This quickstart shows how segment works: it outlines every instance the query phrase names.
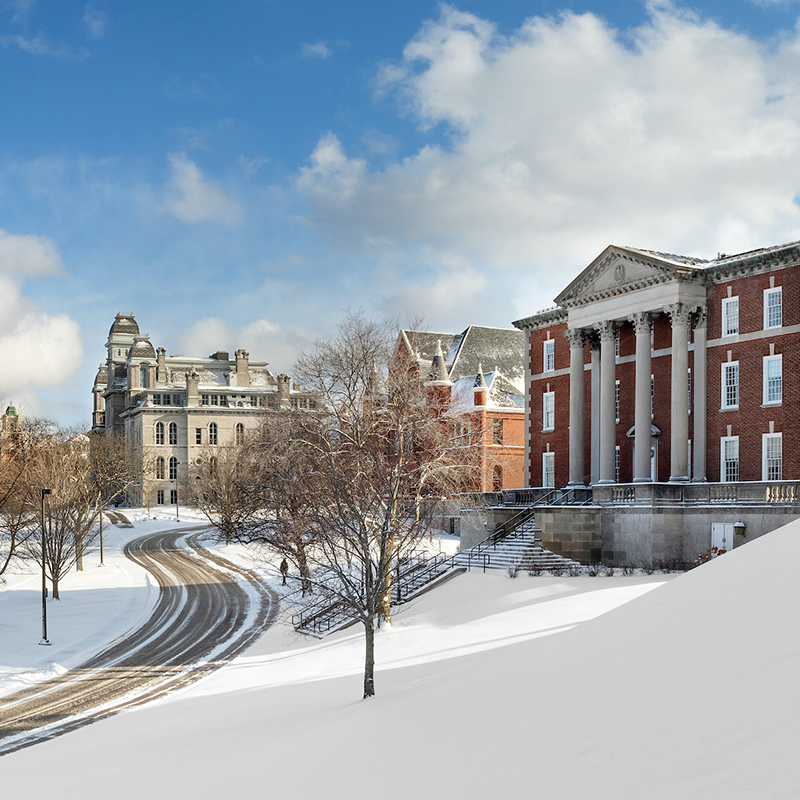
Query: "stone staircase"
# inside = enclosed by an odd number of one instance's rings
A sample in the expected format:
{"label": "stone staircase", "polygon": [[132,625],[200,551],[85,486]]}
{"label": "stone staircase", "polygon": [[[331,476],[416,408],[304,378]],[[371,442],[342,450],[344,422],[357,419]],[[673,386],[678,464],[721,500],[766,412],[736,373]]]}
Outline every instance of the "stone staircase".
{"label": "stone staircase", "polygon": [[577,561],[558,555],[541,547],[534,521],[532,517],[517,527],[514,531],[498,541],[488,540],[455,556],[454,562],[466,569],[498,569],[507,570],[515,568],[525,571],[548,572],[561,572],[581,570],[581,566]]}

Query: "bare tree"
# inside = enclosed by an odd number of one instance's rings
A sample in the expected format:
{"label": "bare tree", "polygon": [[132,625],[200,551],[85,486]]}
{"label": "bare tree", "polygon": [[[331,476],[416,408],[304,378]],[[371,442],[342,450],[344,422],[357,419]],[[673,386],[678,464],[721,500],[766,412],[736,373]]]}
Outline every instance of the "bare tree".
{"label": "bare tree", "polygon": [[243,445],[232,444],[226,446],[210,447],[206,449],[199,464],[192,465],[183,484],[192,505],[200,509],[226,544],[236,541],[247,541],[246,531],[260,514],[261,506],[258,495],[254,490],[255,474],[247,449]]}
{"label": "bare tree", "polygon": [[475,449],[462,437],[454,437],[439,387],[422,385],[411,366],[391,357],[394,329],[366,317],[363,313],[348,313],[334,339],[317,341],[313,352],[301,355],[294,371],[306,390],[315,391],[323,401],[322,412],[297,416],[297,434],[287,442],[296,461],[309,464],[308,473],[313,474],[302,513],[303,524],[314,531],[314,545],[309,551],[320,590],[346,606],[365,628],[364,698],[374,695],[374,632],[379,618],[388,614],[392,575],[400,560],[413,554],[430,528],[435,501],[468,485],[476,467]]}

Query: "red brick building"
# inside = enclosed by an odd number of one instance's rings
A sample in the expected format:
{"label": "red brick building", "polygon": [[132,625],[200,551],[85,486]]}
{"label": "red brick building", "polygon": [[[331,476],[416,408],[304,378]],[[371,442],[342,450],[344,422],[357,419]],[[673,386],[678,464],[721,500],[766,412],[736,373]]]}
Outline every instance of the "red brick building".
{"label": "red brick building", "polygon": [[607,247],[556,299],[557,307],[513,323],[527,334],[526,485],[535,487],[661,482],[680,483],[800,480],[800,422],[796,414],[800,379],[800,242],[707,260],[618,246]]}
{"label": "red brick building", "polygon": [[480,467],[473,489],[476,493],[518,488],[525,486],[524,438],[525,400],[523,393],[525,338],[519,330],[471,326],[460,334],[437,333],[401,330],[397,343],[398,355],[414,364],[427,391],[445,411],[455,429],[472,437],[472,441],[479,447]]}

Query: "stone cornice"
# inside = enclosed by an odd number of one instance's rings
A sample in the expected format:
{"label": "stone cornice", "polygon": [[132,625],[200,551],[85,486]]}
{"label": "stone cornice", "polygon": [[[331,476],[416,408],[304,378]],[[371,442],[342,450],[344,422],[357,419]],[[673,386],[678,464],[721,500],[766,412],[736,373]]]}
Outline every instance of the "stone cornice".
{"label": "stone cornice", "polygon": [[535,330],[552,326],[553,325],[567,322],[567,313],[565,309],[561,308],[555,308],[511,323],[520,330]]}

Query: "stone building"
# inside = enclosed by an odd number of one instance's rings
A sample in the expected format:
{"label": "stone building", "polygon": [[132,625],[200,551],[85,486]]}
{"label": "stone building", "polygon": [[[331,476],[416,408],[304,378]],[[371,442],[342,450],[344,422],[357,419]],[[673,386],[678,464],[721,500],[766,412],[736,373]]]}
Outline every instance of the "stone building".
{"label": "stone building", "polygon": [[400,355],[414,364],[429,393],[435,393],[437,402],[458,429],[472,436],[480,451],[480,468],[473,488],[477,493],[524,487],[524,372],[525,338],[519,330],[472,326],[459,334],[401,330],[396,348]]}
{"label": "stone building", "polygon": [[621,246],[609,246],[556,297],[556,307],[513,323],[527,335],[526,486],[580,490],[591,485],[594,505],[607,509],[596,514],[594,553],[617,562],[634,553],[687,558],[712,546],[769,530],[798,514],[800,467],[800,426],[794,413],[800,389],[800,242],[707,260]]}
{"label": "stone building", "polygon": [[132,313],[118,313],[109,331],[106,362],[99,367],[93,388],[93,431],[124,435],[128,444],[141,452],[146,470],[144,484],[129,495],[130,502],[143,505],[173,503],[178,499],[178,488],[190,465],[200,463],[215,447],[242,442],[249,431],[254,430],[265,413],[294,408],[313,408],[316,402],[314,396],[293,386],[288,375],[273,376],[266,362],[251,362],[247,350],[237,350],[232,359],[225,351],[219,351],[206,358],[167,356],[164,347],[154,348],[147,334],[142,334]]}

